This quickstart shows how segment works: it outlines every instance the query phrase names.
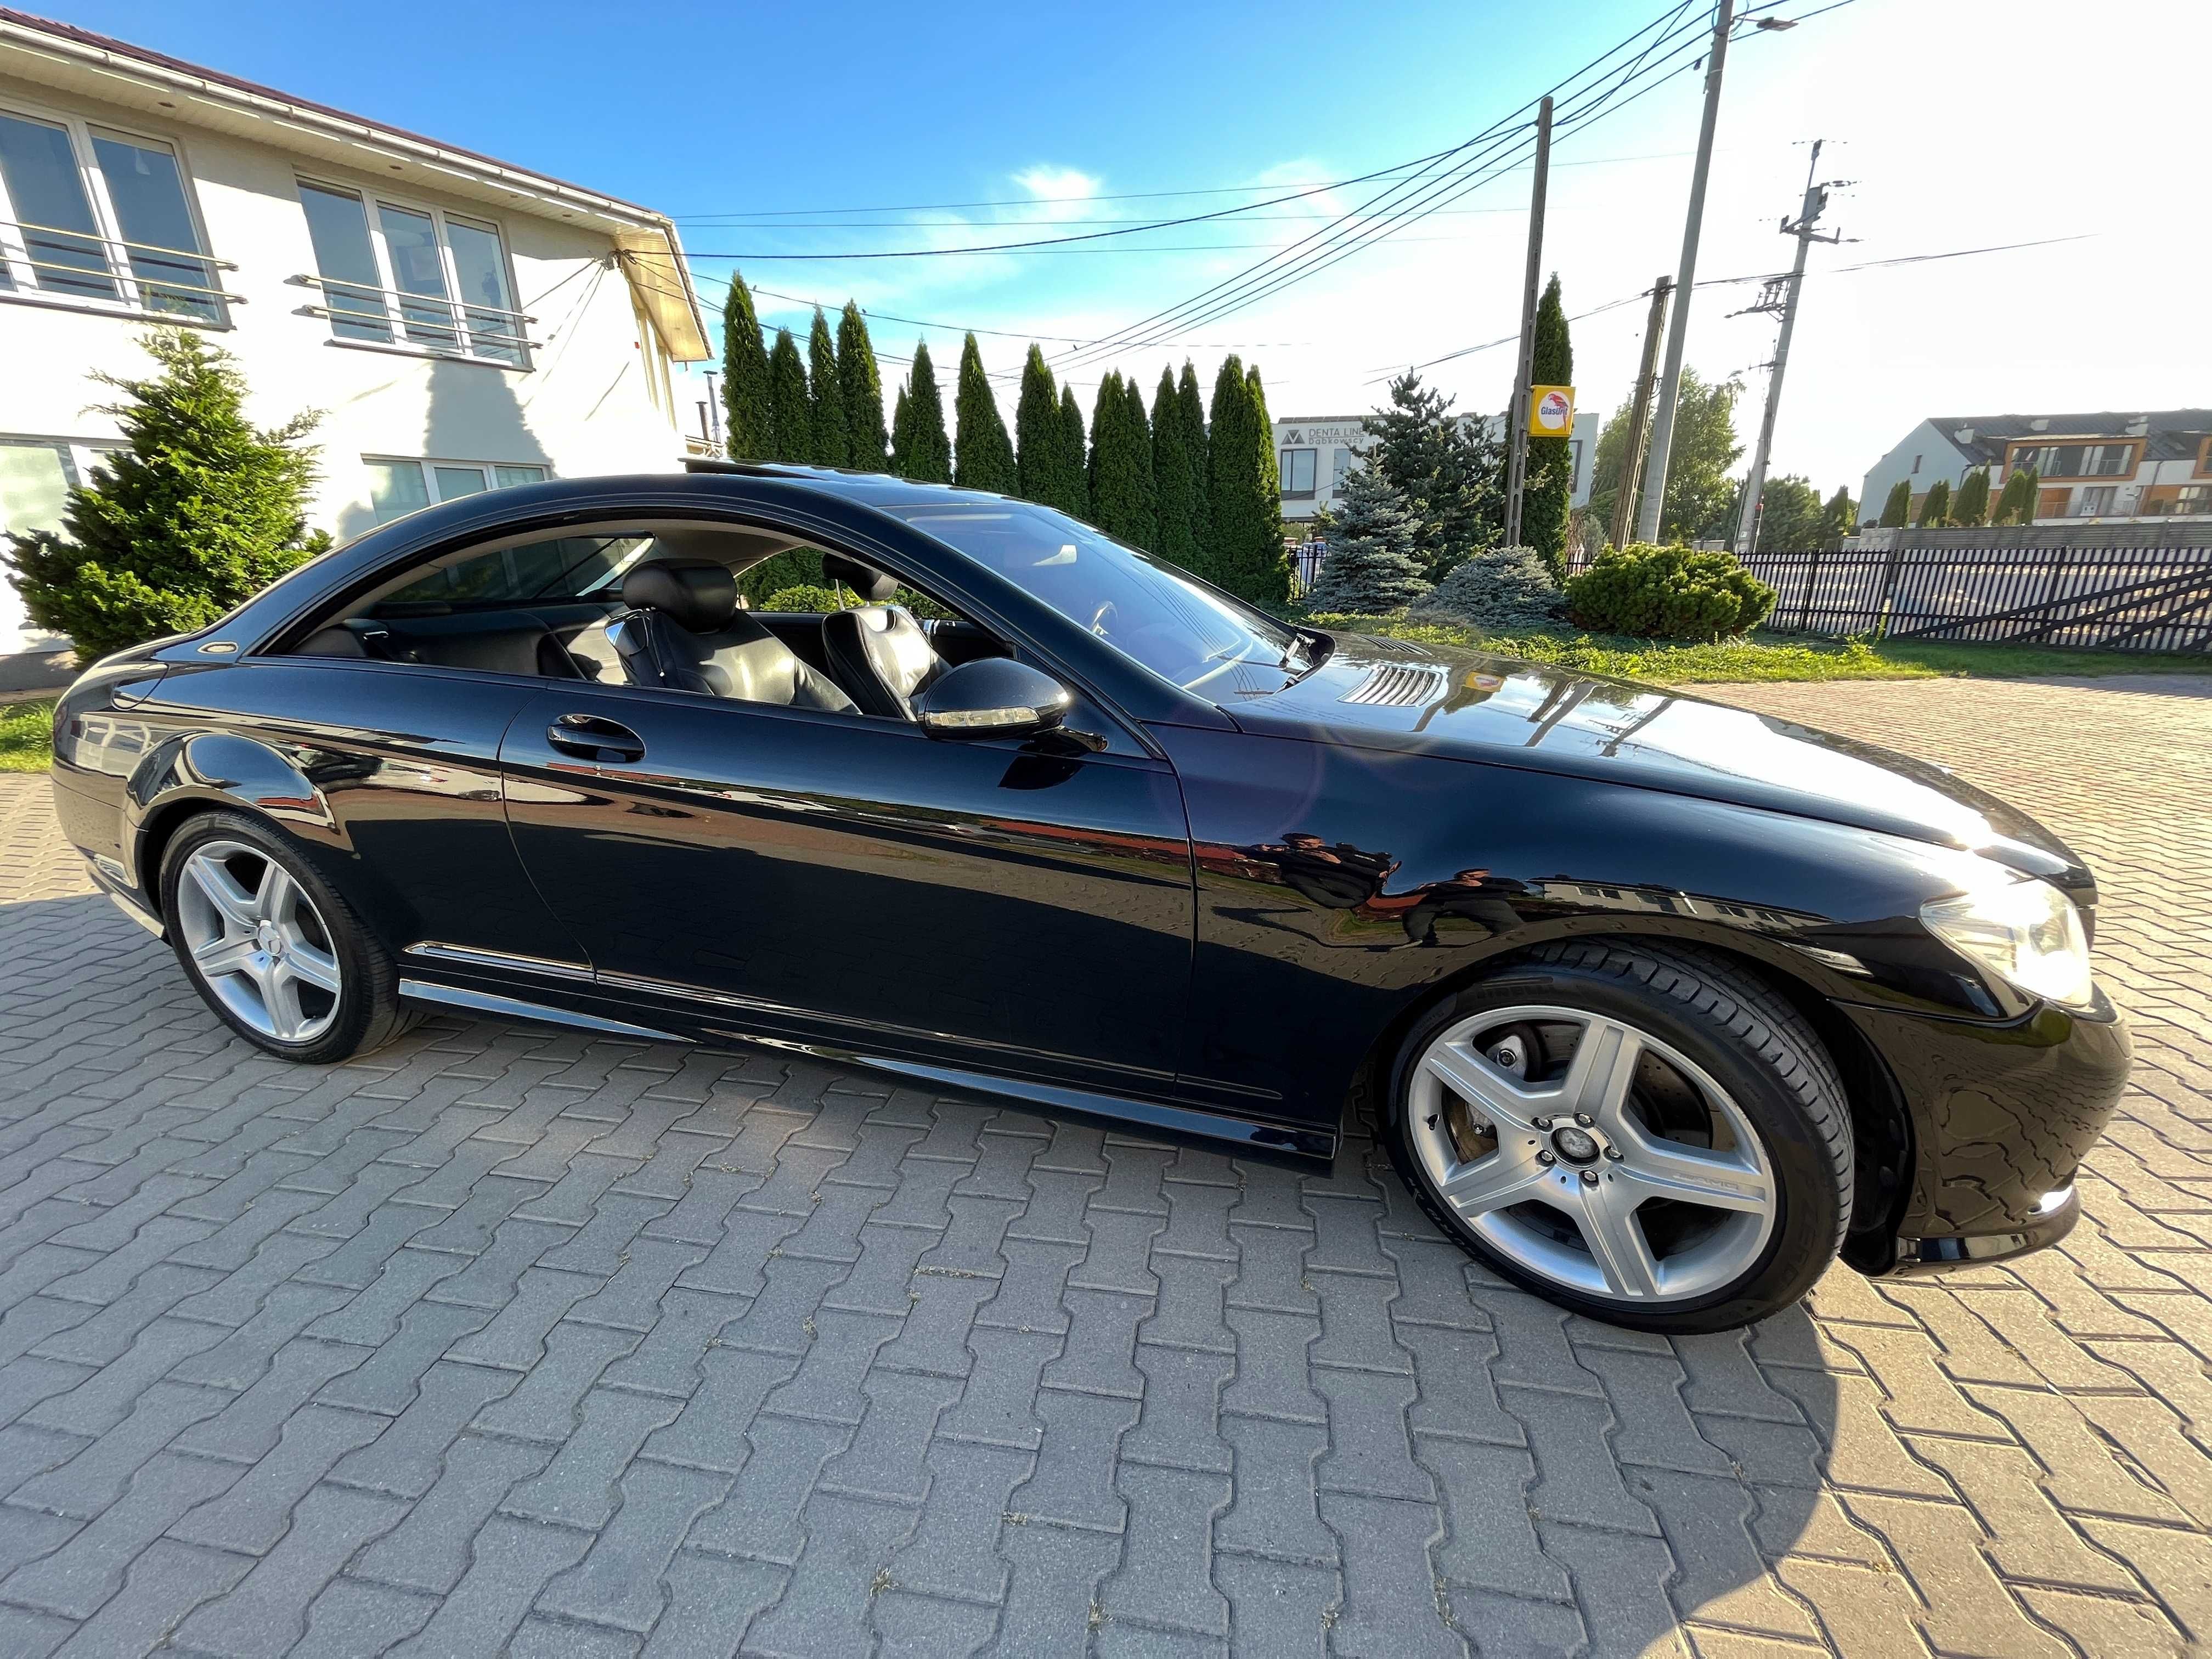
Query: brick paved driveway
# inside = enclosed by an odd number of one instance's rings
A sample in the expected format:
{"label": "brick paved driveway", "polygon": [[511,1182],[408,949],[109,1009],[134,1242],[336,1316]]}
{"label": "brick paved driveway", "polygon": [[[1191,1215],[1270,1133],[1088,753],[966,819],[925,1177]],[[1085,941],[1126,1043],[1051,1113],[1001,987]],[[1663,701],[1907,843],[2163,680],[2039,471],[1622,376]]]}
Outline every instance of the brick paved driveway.
{"label": "brick paved driveway", "polygon": [[1838,1271],[1809,1304],[1751,1334],[1666,1344],[1571,1319],[1493,1283],[1432,1234],[1360,1140],[1328,1181],[1230,1163],[825,1068],[446,1020],[366,1063],[314,1073],[259,1059],[205,1014],[167,953],[89,893],[52,826],[40,779],[0,783],[0,1654],[578,1653],[1193,1653],[1683,1652],[2158,1653],[2212,1637],[2212,681],[2141,689],[1974,684],[1735,688],[1738,701],[1915,749],[2039,811],[2107,879],[2102,968],[2138,1024],[2139,1083],[2083,1182],[2089,1218],[2064,1249],[2007,1270],[1881,1289]]}

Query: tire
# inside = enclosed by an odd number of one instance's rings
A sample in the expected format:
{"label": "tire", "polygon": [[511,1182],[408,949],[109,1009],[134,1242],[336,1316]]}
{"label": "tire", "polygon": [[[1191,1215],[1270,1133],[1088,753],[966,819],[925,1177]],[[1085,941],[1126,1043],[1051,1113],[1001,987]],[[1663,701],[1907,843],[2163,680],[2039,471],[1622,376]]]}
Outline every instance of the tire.
{"label": "tire", "polygon": [[178,959],[210,1009],[248,1041],[270,1053],[305,1064],[329,1064],[374,1051],[397,1038],[416,1018],[400,1004],[393,962],[346,901],[285,838],[264,823],[237,811],[215,811],[194,817],[179,829],[166,848],[159,882],[162,912]]}
{"label": "tire", "polygon": [[1796,1304],[1835,1258],[1850,1218],[1854,1146],[1847,1098],[1833,1060],[1798,1011],[1742,966],[1692,948],[1637,941],[1561,941],[1518,957],[1431,1008],[1367,1075],[1383,1138],[1409,1189],[1445,1234],[1504,1278],[1581,1315],[1665,1334],[1711,1332],[1748,1324]]}

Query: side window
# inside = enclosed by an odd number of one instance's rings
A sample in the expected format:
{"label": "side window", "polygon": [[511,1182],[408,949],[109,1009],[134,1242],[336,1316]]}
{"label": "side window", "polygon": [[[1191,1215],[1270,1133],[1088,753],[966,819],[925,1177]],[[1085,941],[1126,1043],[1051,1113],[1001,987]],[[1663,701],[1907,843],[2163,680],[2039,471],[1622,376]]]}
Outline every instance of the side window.
{"label": "side window", "polygon": [[621,572],[642,555],[651,538],[641,536],[597,536],[554,538],[495,550],[434,568],[382,597],[374,615],[426,605],[528,605],[578,599],[605,592]]}

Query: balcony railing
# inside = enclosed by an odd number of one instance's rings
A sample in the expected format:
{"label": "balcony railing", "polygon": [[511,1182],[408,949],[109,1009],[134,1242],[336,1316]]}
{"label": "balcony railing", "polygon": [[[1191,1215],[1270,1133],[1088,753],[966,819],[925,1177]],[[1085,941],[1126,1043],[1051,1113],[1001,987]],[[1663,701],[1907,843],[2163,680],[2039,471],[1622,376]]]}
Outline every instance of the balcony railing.
{"label": "balcony railing", "polygon": [[245,302],[245,296],[219,286],[216,272],[237,270],[236,265],[198,252],[108,237],[94,233],[22,222],[0,221],[0,295],[82,301],[140,314],[220,325],[226,321],[224,307]]}
{"label": "balcony railing", "polygon": [[435,354],[499,362],[526,368],[528,352],[537,345],[524,331],[538,319],[513,310],[439,296],[406,293],[305,273],[290,277],[290,283],[318,290],[323,303],[300,307],[300,313],[328,319],[334,337],[376,344],[403,345]]}

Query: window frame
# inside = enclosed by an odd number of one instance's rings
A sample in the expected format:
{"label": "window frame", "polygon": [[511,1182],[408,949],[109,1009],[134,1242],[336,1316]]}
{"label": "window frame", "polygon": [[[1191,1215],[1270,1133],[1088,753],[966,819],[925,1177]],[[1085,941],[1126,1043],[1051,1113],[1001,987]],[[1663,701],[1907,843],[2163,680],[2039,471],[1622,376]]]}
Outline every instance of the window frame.
{"label": "window frame", "polygon": [[[93,232],[53,232],[95,242],[115,298],[41,288],[3,179],[0,179],[0,269],[10,280],[0,289],[0,302],[26,303],[142,320],[151,319],[201,330],[228,331],[235,326],[230,309],[246,297],[222,288],[217,272],[237,270],[235,263],[216,258],[197,191],[196,175],[184,140],[174,135],[108,121],[95,122],[76,112],[9,96],[0,100],[0,113],[63,130],[95,227]],[[93,143],[95,132],[146,147],[167,149],[176,167],[182,204],[200,249],[166,249],[123,240],[113,200]],[[213,307],[213,317],[156,309],[146,302],[145,289],[196,286],[180,283],[149,282],[132,268],[129,254],[135,249],[195,259],[206,268],[204,300]]]}
{"label": "window frame", "polygon": [[[1285,500],[1312,500],[1317,493],[1318,465],[1318,449],[1310,446],[1285,446],[1279,450],[1279,497]],[[1296,475],[1291,459],[1295,456],[1303,456],[1306,460],[1307,483],[1304,488],[1296,487],[1292,482]]]}
{"label": "window frame", "polygon": [[2200,441],[2193,477],[2198,479],[2212,478],[2212,435],[2209,435]]}
{"label": "window frame", "polygon": [[[359,286],[343,279],[325,277],[319,268],[292,279],[316,294],[319,302],[302,309],[325,322],[325,344],[483,364],[526,374],[534,369],[534,345],[526,334],[534,319],[522,314],[510,235],[503,221],[490,213],[450,212],[430,200],[390,194],[376,185],[351,184],[337,177],[301,171],[294,173],[295,185],[350,198],[359,203],[380,287],[375,296],[379,312],[334,313],[329,301],[329,284],[349,289]],[[430,219],[446,294],[441,298],[401,291],[379,210],[386,207]],[[457,218],[468,228],[489,230],[498,244],[500,273],[509,304],[501,307],[472,302],[464,293],[450,234],[450,222]],[[466,319],[471,311],[504,313],[512,338],[499,349],[513,349],[519,361],[472,349],[476,333]],[[347,337],[336,331],[340,319],[373,327],[380,316],[389,337],[380,339]],[[438,324],[410,323],[404,312],[408,304],[443,307],[450,320]],[[447,348],[414,336],[413,329],[441,330],[466,343]],[[303,222],[307,210],[301,199]]]}
{"label": "window frame", "polygon": [[[425,489],[424,507],[441,505],[448,499],[439,494],[435,486],[435,469],[474,468],[485,478],[484,489],[466,495],[489,494],[504,489],[550,481],[556,476],[549,461],[504,462],[447,457],[404,456],[364,453],[358,458],[364,469],[374,466],[414,465],[419,470]],[[541,477],[512,484],[500,484],[495,481],[497,468],[526,468],[537,471]],[[374,524],[380,527],[408,515],[401,514],[390,518],[377,517],[373,494],[369,506]]]}
{"label": "window frame", "polygon": [[2048,438],[2039,434],[2033,440],[2013,440],[2007,452],[2005,475],[2033,464],[2036,455],[2072,448],[2081,451],[2081,465],[2085,467],[2116,449],[2123,453],[2124,463],[2118,468],[2099,467],[2096,471],[2038,471],[2039,479],[2094,482],[2109,479],[2124,483],[2135,478],[2142,465],[2143,440],[2086,434]]}

